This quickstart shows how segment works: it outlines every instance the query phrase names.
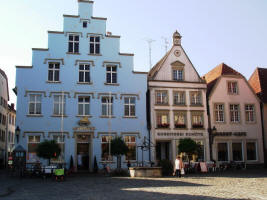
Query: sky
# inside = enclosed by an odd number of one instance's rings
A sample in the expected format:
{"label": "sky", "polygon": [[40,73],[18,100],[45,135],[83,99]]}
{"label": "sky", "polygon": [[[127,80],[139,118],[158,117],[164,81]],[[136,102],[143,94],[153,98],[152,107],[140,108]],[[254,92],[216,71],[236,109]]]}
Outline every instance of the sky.
{"label": "sky", "polygon": [[[250,77],[256,67],[267,67],[267,0],[144,0],[94,0],[93,17],[107,17],[107,30],[113,34],[121,36],[121,53],[134,53],[134,71],[149,71],[149,53],[147,39],[155,40],[152,44],[152,65],[156,64],[165,54],[165,48],[164,37],[169,43],[168,50],[172,44],[172,36],[176,29],[182,36],[182,45],[200,76],[205,74],[219,64],[223,62],[243,74],[246,78]],[[10,104],[16,102],[16,97],[11,89],[15,87],[16,65],[31,65],[32,48],[47,48],[47,30],[63,31],[63,14],[78,15],[78,4],[76,0],[0,0],[0,67],[7,74],[9,81]]]}

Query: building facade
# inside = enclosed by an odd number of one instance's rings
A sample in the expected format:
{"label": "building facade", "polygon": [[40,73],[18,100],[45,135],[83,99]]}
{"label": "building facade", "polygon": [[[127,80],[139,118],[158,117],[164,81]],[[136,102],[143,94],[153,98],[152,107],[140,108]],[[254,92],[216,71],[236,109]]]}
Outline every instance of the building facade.
{"label": "building facade", "polygon": [[0,69],[0,85],[1,83],[0,90],[0,99],[1,97],[0,104],[0,167],[5,165],[6,154],[7,150],[7,133],[6,135],[7,129],[7,124],[8,102],[9,98],[8,83],[8,79],[4,71]]}
{"label": "building facade", "polygon": [[173,35],[173,46],[166,54],[150,71],[148,75],[148,82],[150,101],[150,112],[151,136],[153,145],[152,152],[152,160],[157,161],[166,159],[174,161],[179,151],[178,147],[180,138],[191,138],[201,145],[202,150],[194,160],[201,161],[205,161],[210,159],[209,152],[209,139],[207,130],[208,126],[208,120],[206,112],[206,83],[201,78],[194,67],[181,45],[181,35],[176,31]]}
{"label": "building facade", "polygon": [[206,81],[208,86],[207,87],[208,113],[210,124],[211,144],[212,154],[211,158],[218,162],[229,162],[233,161],[238,162],[244,162],[247,164],[263,164],[263,157],[262,131],[260,108],[260,102],[245,78],[241,74],[225,64],[223,62],[209,72],[203,77]]}
{"label": "building facade", "polygon": [[261,101],[261,111],[263,130],[263,136],[264,148],[265,166],[267,166],[267,69],[265,68],[256,68],[256,69],[249,79],[249,83],[252,88]]}
{"label": "building facade", "polygon": [[14,147],[15,143],[15,129],[16,113],[15,106],[12,102],[12,104],[8,105],[8,120],[6,124],[7,128],[7,147],[8,155],[10,155]]}
{"label": "building facade", "polygon": [[68,167],[72,156],[76,170],[87,170],[92,171],[95,157],[99,168],[103,168],[102,164],[109,163],[111,167],[116,167],[115,157],[110,159],[110,140],[116,136],[120,136],[124,139],[130,150],[126,157],[122,158],[123,168],[129,160],[133,163],[140,162],[143,155],[143,160],[148,160],[148,152],[141,152],[139,147],[147,136],[146,107],[147,73],[133,71],[133,54],[120,52],[120,36],[116,36],[106,31],[106,18],[92,16],[94,2],[86,0],[78,0],[78,15],[63,15],[64,19],[63,31],[48,31],[48,49],[32,48],[32,66],[17,66],[16,76],[17,98],[17,119],[16,124],[21,131],[19,142],[27,151],[27,162],[34,162],[39,159],[36,155],[36,145],[42,141],[54,139],[60,144],[65,162]]}

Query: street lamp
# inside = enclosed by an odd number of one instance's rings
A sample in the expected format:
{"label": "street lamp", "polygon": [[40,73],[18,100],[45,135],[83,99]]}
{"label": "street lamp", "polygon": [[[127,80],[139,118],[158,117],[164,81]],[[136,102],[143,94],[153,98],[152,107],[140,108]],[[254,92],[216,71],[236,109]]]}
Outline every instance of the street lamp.
{"label": "street lamp", "polygon": [[17,139],[17,143],[19,143],[19,140],[20,132],[21,131],[18,125],[15,130],[16,137]]}

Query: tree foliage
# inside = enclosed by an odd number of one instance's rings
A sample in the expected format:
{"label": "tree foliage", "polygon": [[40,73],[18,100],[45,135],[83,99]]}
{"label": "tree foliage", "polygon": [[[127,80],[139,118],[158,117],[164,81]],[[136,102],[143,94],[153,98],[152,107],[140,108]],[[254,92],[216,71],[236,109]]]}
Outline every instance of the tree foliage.
{"label": "tree foliage", "polygon": [[179,148],[179,153],[185,153],[189,155],[196,154],[197,154],[197,153],[199,149],[199,145],[193,140],[189,138],[184,138],[179,141],[178,150]]}
{"label": "tree foliage", "polygon": [[40,143],[39,143],[36,150],[37,154],[38,157],[50,160],[52,158],[58,158],[61,152],[60,146],[55,142],[57,141],[51,140],[46,140]]}
{"label": "tree foliage", "polygon": [[116,156],[117,158],[117,168],[121,169],[121,157],[122,155],[126,155],[129,150],[128,147],[124,141],[121,137],[117,137],[111,140],[111,155]]}

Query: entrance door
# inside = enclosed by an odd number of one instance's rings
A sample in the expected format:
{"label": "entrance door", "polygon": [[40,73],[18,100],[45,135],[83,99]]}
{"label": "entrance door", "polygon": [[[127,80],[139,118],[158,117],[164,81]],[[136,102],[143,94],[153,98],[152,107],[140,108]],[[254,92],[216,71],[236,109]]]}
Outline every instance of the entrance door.
{"label": "entrance door", "polygon": [[165,159],[169,160],[170,158],[170,142],[157,142],[156,145],[156,159],[160,161],[161,160],[165,160]]}
{"label": "entrance door", "polygon": [[89,159],[90,161],[89,154],[89,143],[77,143],[77,169],[80,170],[87,170],[88,172],[89,168]]}

